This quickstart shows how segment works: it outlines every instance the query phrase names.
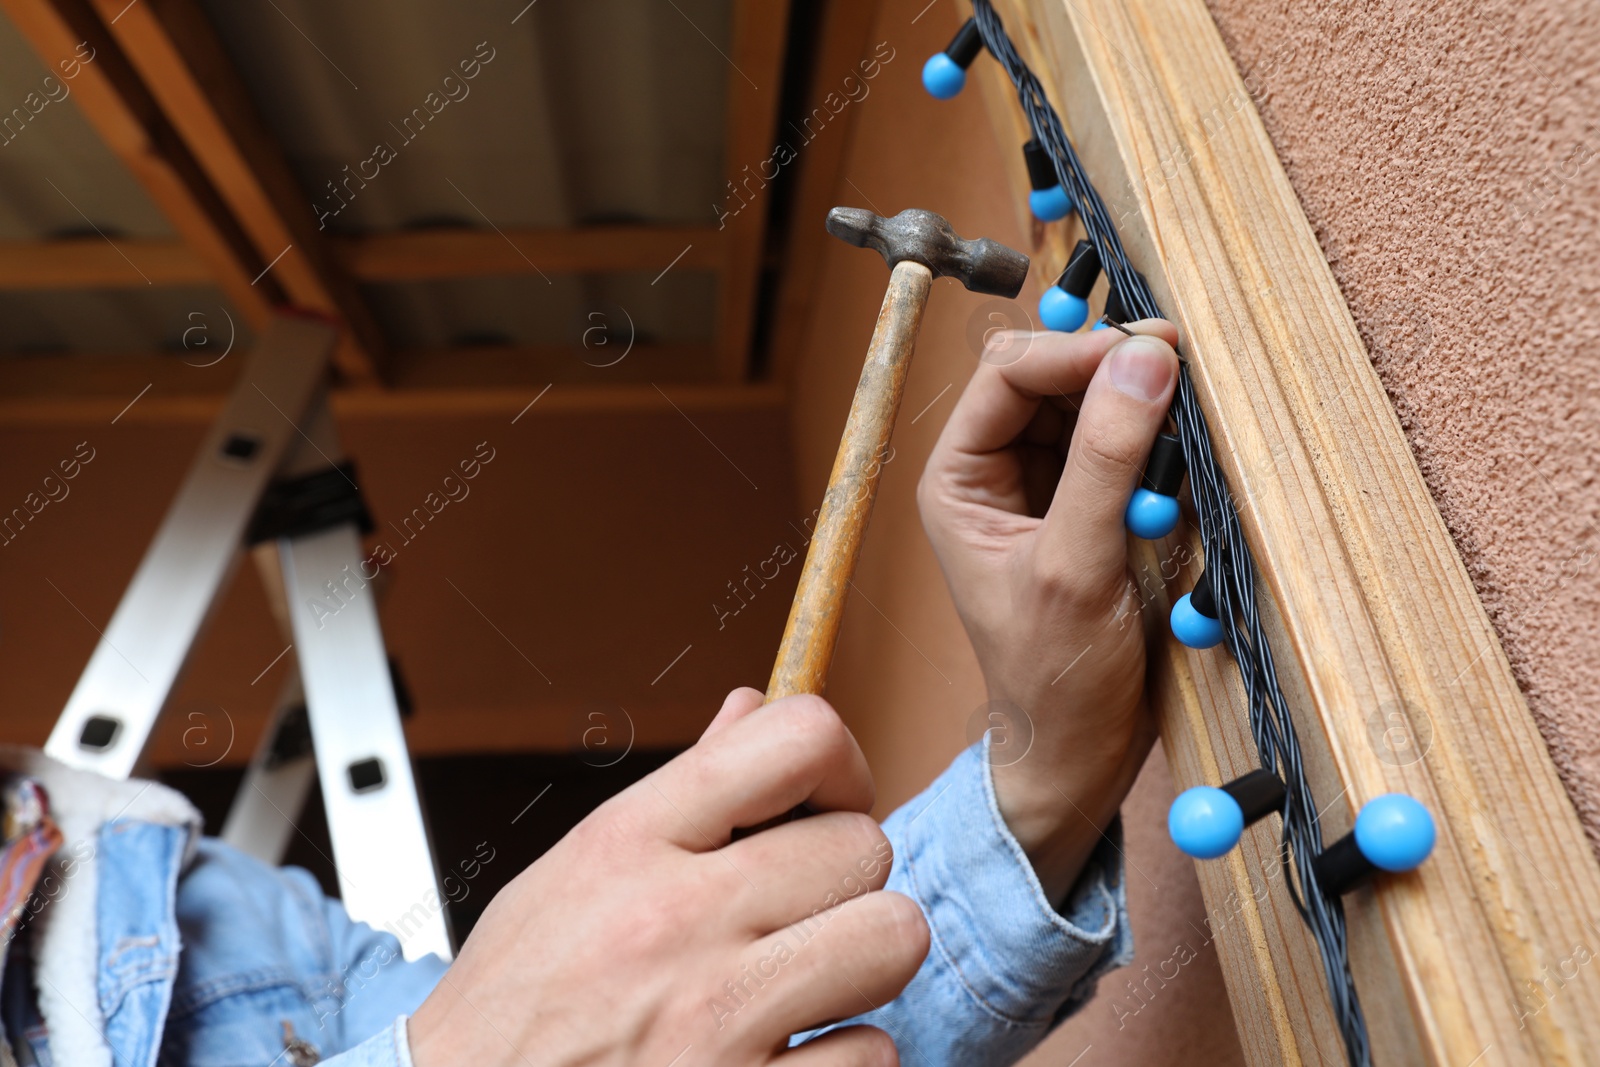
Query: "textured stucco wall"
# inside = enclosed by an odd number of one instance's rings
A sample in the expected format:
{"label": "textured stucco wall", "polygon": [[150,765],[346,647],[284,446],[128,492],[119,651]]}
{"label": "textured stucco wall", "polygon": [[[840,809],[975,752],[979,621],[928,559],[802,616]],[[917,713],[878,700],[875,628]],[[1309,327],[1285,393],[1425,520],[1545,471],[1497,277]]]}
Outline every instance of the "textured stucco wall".
{"label": "textured stucco wall", "polygon": [[1239,68],[1259,90],[1257,106],[1338,279],[1439,506],[1459,546],[1591,839],[1600,848],[1600,531],[1600,262],[1600,9],[1590,0],[1432,0],[1428,3],[1336,3],[1329,0],[1207,0]]}

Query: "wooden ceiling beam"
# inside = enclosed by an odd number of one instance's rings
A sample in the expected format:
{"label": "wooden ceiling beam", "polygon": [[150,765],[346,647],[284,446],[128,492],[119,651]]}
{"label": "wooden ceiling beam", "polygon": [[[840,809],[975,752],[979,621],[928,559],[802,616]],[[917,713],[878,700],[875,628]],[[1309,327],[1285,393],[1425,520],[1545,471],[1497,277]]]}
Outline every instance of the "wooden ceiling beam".
{"label": "wooden ceiling beam", "polygon": [[286,301],[275,277],[260,275],[268,263],[259,254],[94,10],[83,0],[0,0],[0,7],[32,46],[49,71],[59,76],[73,71],[73,94],[84,115],[207,269],[212,279],[252,325],[263,327],[275,306]]}
{"label": "wooden ceiling beam", "polygon": [[715,366],[710,345],[704,342],[628,342],[621,338],[603,340],[596,335],[595,344],[518,344],[403,350],[394,353],[392,383],[395,388],[477,389],[539,387],[547,384],[608,386],[661,384],[668,389],[675,382],[715,380]]}
{"label": "wooden ceiling beam", "polygon": [[[643,387],[653,392],[656,384],[669,392],[716,381],[712,349],[706,341],[594,345],[531,344],[395,350],[390,361],[389,387],[417,394],[509,390],[516,393],[553,386],[562,390]],[[247,340],[234,347],[218,336],[188,351],[12,355],[0,360],[0,397],[10,399],[12,415],[32,404],[115,401],[119,407],[139,398],[227,397],[241,361],[232,351],[248,348]]]}
{"label": "wooden ceiling beam", "polygon": [[[576,362],[572,352],[546,345],[519,350],[528,357],[529,371],[517,378],[493,367],[472,369],[452,379],[445,371],[453,364],[478,358],[477,350],[396,353],[397,384],[383,391],[355,386],[336,387],[331,394],[335,415],[395,419],[453,416],[517,415],[534,402],[539,412],[598,413],[680,409],[685,412],[758,409],[781,412],[785,396],[778,386],[669,381],[612,383],[561,379],[559,374],[539,373],[553,357]],[[223,359],[208,365],[198,356],[160,355],[122,355],[26,356],[0,360],[0,427],[100,424],[206,424],[215,419],[236,383],[239,360]],[[672,357],[677,348],[654,353],[655,357]],[[709,357],[701,356],[702,366],[710,367]]]}
{"label": "wooden ceiling beam", "polygon": [[195,0],[89,0],[247,234],[257,252],[295,305],[327,315],[341,323],[341,338],[333,359],[342,376],[354,382],[371,383],[379,379],[385,346],[381,330],[353,280],[335,257],[285,156],[261,120],[242,80],[227,59],[227,52]]}
{"label": "wooden ceiling beam", "polygon": [[[441,230],[335,237],[328,240],[343,273],[360,282],[386,283],[455,278],[586,273],[647,272],[653,277],[669,266],[679,270],[720,270],[725,262],[725,241],[714,227],[638,225],[493,231]],[[182,241],[167,239],[118,239],[115,247],[99,239],[0,242],[0,291],[117,288],[136,285],[196,285],[213,283],[212,272],[204,260]]]}
{"label": "wooden ceiling beam", "polygon": [[727,177],[719,213],[719,227],[725,234],[728,255],[719,288],[716,333],[719,366],[725,380],[741,380],[747,376],[760,286],[762,253],[771,203],[770,183],[783,161],[774,157],[776,125],[783,79],[783,63],[790,8],[789,0],[736,0],[733,15],[733,36],[728,83],[727,135],[724,167]]}
{"label": "wooden ceiling beam", "polygon": [[115,245],[97,237],[42,241],[0,242],[0,291],[28,291],[155,286],[194,286],[215,284],[212,270],[188,244],[174,239],[117,239]]}
{"label": "wooden ceiling beam", "polygon": [[544,391],[544,386],[488,389],[398,389],[384,392],[343,390],[333,394],[332,405],[336,418],[400,418],[518,416],[525,408],[543,417],[553,414],[613,414],[639,412],[692,413],[720,411],[765,411],[777,415],[786,409],[784,391],[773,385],[736,383],[601,385],[557,384]]}
{"label": "wooden ceiling beam", "polygon": [[603,273],[629,271],[649,272],[653,276],[670,266],[679,269],[720,269],[726,255],[725,235],[713,227],[631,225],[494,231],[459,229],[446,229],[336,238],[334,247],[345,269],[364,283],[531,274]]}

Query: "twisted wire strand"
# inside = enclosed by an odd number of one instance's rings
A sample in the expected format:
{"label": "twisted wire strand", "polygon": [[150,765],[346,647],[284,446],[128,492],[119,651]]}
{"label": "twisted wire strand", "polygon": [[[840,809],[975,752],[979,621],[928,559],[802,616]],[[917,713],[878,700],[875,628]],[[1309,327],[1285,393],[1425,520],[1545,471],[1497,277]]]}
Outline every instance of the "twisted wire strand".
{"label": "twisted wire strand", "polygon": [[[1205,571],[1212,581],[1225,641],[1239,668],[1247,700],[1250,727],[1263,767],[1280,776],[1286,786],[1280,847],[1287,891],[1318,945],[1330,998],[1352,1067],[1370,1067],[1371,1056],[1366,1024],[1349,966],[1346,925],[1341,901],[1320,889],[1312,862],[1322,849],[1318,812],[1306,776],[1297,736],[1267,642],[1257,598],[1256,569],[1237,513],[1212,448],[1207,426],[1186,361],[1181,365],[1171,413],[1180,437],[1200,529]],[[1002,65],[1014,85],[1032,133],[1050,157],[1058,179],[1076,207],[1108,277],[1131,320],[1161,316],[1147,281],[1131,266],[1107,207],[1085,172],[1039,80],[1018,55],[989,0],[974,0],[975,17],[986,48]]]}

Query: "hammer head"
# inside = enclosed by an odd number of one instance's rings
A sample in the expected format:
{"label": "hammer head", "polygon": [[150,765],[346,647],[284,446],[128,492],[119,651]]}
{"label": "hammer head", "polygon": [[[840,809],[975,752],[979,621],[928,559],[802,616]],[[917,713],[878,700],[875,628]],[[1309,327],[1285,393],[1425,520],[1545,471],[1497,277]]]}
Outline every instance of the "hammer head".
{"label": "hammer head", "polygon": [[911,260],[929,269],[934,277],[954,277],[971,291],[1013,298],[1021,291],[1029,266],[1029,257],[986,238],[968,240],[960,238],[942,216],[924,210],[908,209],[887,220],[866,209],[836,207],[829,212],[826,223],[827,232],[854,246],[878,250],[891,269],[900,261]]}

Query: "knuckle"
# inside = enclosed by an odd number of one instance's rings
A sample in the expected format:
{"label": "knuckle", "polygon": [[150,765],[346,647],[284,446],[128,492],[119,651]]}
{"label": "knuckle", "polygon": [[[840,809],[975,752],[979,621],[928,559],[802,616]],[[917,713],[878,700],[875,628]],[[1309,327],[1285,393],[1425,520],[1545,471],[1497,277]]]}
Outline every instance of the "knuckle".
{"label": "knuckle", "polygon": [[928,952],[930,944],[930,932],[926,917],[918,904],[910,898],[900,893],[886,891],[876,894],[881,900],[884,911],[883,921],[889,942],[896,954],[919,965]]}
{"label": "knuckle", "polygon": [[790,718],[792,727],[804,743],[817,750],[831,754],[849,745],[850,735],[841,718],[828,702],[815,695],[804,694],[786,698],[786,713]]}
{"label": "knuckle", "polygon": [[686,921],[677,901],[668,894],[645,894],[637,898],[630,909],[628,937],[645,956],[656,956],[670,951],[683,940]]}
{"label": "knuckle", "polygon": [[838,820],[838,860],[848,867],[848,873],[873,882],[881,883],[892,860],[892,845],[879,824],[869,815],[852,812],[832,812],[827,817]]}
{"label": "knuckle", "polygon": [[864,1067],[899,1067],[900,1061],[897,1048],[894,1041],[887,1032],[876,1027],[862,1027],[862,1036],[858,1039],[860,1051],[859,1062]]}
{"label": "knuckle", "polygon": [[992,365],[1000,358],[1005,357],[1015,358],[1017,347],[1023,343],[1024,332],[1010,329],[991,330],[985,337],[984,350],[981,358],[984,363]]}
{"label": "knuckle", "polygon": [[1072,451],[1076,454],[1079,467],[1097,487],[1109,490],[1125,491],[1133,477],[1137,453],[1107,429],[1084,426],[1079,439],[1073,442]]}
{"label": "knuckle", "polygon": [[926,522],[929,515],[935,492],[931,476],[932,462],[924,466],[923,472],[919,478],[916,486],[915,497],[919,513]]}
{"label": "knuckle", "polygon": [[936,446],[926,463],[916,486],[915,499],[921,523],[930,540],[937,545],[941,544],[944,534],[956,524],[958,491],[952,487],[957,476],[946,465],[946,460],[940,451],[940,446]]}
{"label": "knuckle", "polygon": [[857,835],[857,848],[868,853],[876,853],[889,847],[889,839],[878,822],[868,814],[860,813],[843,813],[850,821]]}
{"label": "knuckle", "polygon": [[562,848],[575,854],[577,863],[609,869],[617,857],[637,854],[641,842],[642,812],[636,795],[629,791],[611,798],[599,806],[569,831],[559,843]]}
{"label": "knuckle", "polygon": [[619,835],[621,826],[627,819],[627,802],[624,796],[620,795],[609,799],[596,808],[574,826],[566,835],[565,842],[572,848],[582,853],[597,851],[603,853],[608,845],[614,843]]}
{"label": "knuckle", "polygon": [[1088,607],[1093,599],[1093,594],[1079,567],[1074,566],[1070,560],[1064,559],[1056,552],[1040,552],[1033,561],[1033,587],[1042,598],[1057,611],[1064,610],[1069,612]]}

